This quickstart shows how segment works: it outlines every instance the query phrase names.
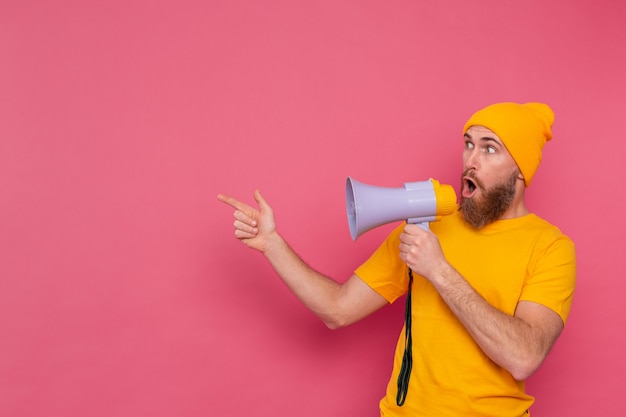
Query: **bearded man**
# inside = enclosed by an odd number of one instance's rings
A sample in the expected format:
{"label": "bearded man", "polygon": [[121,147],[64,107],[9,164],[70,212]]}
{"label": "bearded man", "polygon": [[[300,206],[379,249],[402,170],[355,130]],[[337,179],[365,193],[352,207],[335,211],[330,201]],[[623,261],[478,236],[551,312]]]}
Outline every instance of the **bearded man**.
{"label": "bearded man", "polygon": [[395,352],[393,371],[384,397],[380,403],[380,416],[479,416],[518,417],[527,415],[535,399],[526,393],[524,381],[538,369],[563,329],[570,311],[575,284],[576,267],[574,243],[557,228],[531,212],[525,206],[525,193],[540,163],[543,146],[552,138],[551,128],[555,115],[547,104],[539,103],[521,104],[508,102],[491,105],[473,114],[465,125],[461,195],[458,211],[425,229],[413,224],[403,224],[396,228],[364,264],[357,268],[353,276],[342,284],[313,270],[289,246],[276,230],[272,209],[257,190],[255,194],[258,210],[224,194],[217,198],[235,208],[235,236],[248,246],[262,252],[295,295],[331,328],[339,328],[357,321],[406,294],[407,312]]}

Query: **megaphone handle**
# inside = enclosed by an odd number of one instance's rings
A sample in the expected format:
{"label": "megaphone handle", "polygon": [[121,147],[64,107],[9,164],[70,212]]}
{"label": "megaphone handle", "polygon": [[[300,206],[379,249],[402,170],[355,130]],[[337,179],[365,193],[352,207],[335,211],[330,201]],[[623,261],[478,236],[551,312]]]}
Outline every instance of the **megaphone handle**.
{"label": "megaphone handle", "polygon": [[431,223],[427,222],[421,222],[417,224],[423,229],[423,230],[428,231],[430,230],[429,225]]}

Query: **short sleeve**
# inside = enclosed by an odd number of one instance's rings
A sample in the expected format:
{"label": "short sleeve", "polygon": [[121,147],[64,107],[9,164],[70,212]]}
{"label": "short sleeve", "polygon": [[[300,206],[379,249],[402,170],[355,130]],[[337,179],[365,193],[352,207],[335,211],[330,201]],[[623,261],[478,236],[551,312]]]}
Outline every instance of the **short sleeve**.
{"label": "short sleeve", "polygon": [[408,289],[408,266],[399,258],[399,246],[400,242],[399,237],[404,229],[404,223],[393,230],[367,261],[360,266],[354,273],[375,291],[385,298],[389,303],[393,303],[397,299],[406,293]]}
{"label": "short sleeve", "polygon": [[556,312],[562,319],[565,324],[572,304],[576,281],[576,257],[574,243],[557,229],[543,235],[536,248],[536,253],[529,266],[527,279],[521,294],[520,300],[536,302],[545,306]]}

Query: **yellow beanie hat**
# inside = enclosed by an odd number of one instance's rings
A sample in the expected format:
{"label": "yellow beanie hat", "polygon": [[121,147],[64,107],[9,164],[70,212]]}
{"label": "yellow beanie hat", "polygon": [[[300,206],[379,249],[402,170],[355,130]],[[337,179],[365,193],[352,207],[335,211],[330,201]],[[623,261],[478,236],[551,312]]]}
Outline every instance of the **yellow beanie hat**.
{"label": "yellow beanie hat", "polygon": [[524,178],[526,186],[529,186],[541,160],[543,147],[547,141],[552,139],[551,127],[554,121],[554,114],[551,108],[543,103],[531,103],[521,104],[508,102],[491,105],[473,114],[464,126],[464,133],[472,126],[483,126],[495,133],[503,142],[519,168]]}

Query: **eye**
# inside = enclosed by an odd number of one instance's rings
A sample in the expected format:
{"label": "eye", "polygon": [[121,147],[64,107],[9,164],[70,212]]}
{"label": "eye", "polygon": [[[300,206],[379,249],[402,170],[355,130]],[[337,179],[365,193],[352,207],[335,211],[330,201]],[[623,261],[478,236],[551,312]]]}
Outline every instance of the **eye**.
{"label": "eye", "polygon": [[495,147],[491,146],[487,146],[486,148],[486,152],[489,154],[492,154],[496,152],[496,151]]}
{"label": "eye", "polygon": [[465,141],[465,149],[472,149],[474,148],[474,144],[473,143],[469,141]]}

